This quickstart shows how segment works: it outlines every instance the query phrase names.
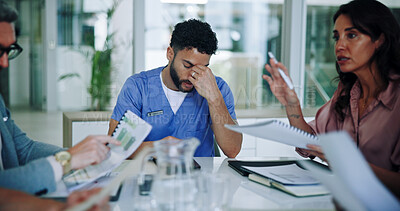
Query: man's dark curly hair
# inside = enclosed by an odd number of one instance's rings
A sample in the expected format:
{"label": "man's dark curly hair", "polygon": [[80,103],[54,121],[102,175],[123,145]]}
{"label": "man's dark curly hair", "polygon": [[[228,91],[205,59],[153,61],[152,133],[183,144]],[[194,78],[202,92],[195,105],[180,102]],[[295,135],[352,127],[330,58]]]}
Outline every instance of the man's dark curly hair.
{"label": "man's dark curly hair", "polygon": [[186,48],[189,49],[196,48],[199,52],[204,53],[210,55],[215,54],[218,47],[218,43],[215,32],[212,31],[211,27],[208,23],[198,20],[194,19],[190,19],[179,23],[175,25],[175,28],[172,34],[170,45],[174,50],[175,53]]}

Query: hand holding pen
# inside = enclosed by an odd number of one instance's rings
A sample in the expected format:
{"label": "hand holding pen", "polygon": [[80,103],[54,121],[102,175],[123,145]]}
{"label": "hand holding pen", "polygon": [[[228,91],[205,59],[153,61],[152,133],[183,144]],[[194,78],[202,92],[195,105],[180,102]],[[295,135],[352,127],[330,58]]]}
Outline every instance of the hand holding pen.
{"label": "hand holding pen", "polygon": [[[285,73],[282,69],[278,67],[278,71],[281,76],[289,88],[289,89],[293,89],[294,87],[290,79],[287,75],[287,73]],[[278,62],[274,55],[273,56],[272,52],[268,52],[269,57],[277,64]]]}
{"label": "hand holding pen", "polygon": [[288,72],[285,66],[277,61],[271,52],[267,53],[270,57],[270,65],[266,64],[265,67],[267,71],[271,74],[271,76],[263,75],[263,79],[267,81],[269,84],[272,92],[279,101],[285,106],[297,106],[300,104],[297,96],[293,88],[294,88],[290,78],[288,76]]}

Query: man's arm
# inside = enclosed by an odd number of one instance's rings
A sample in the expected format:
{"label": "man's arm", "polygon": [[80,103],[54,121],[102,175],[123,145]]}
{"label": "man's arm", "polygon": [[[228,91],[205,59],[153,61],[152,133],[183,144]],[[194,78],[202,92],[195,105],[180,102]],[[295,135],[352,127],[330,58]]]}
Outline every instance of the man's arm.
{"label": "man's arm", "polygon": [[210,115],[212,120],[212,129],[214,133],[216,141],[221,149],[227,157],[232,158],[236,157],[238,153],[239,153],[241,149],[242,139],[242,133],[237,133],[224,127],[225,124],[237,124],[237,122],[231,118],[231,117],[225,104],[224,99],[222,97],[214,102],[209,102]]}
{"label": "man's arm", "polygon": [[31,194],[42,193],[42,194],[55,191],[56,189],[56,183],[52,167],[46,158],[43,158],[32,161],[25,165],[4,170],[0,172],[0,187],[6,188],[23,191]]}
{"label": "man's arm", "polygon": [[[11,210],[15,211],[24,210],[45,210],[58,211],[73,207],[76,205],[81,203],[88,199],[91,196],[99,192],[102,189],[94,189],[74,192],[69,196],[66,204],[64,203],[48,199],[41,199],[25,193],[13,190],[6,189],[0,188],[0,210]],[[108,197],[106,197],[89,210],[109,210]]]}
{"label": "man's arm", "polygon": [[242,141],[242,134],[232,131],[224,127],[225,124],[237,124],[232,118],[228,110],[223,97],[211,69],[205,66],[196,65],[192,69],[191,78],[190,76],[189,80],[194,86],[199,94],[205,98],[208,102],[212,124],[212,129],[215,135],[216,140],[221,149],[226,156],[230,158],[234,158],[240,152]]}
{"label": "man's arm", "polygon": [[12,210],[16,211],[21,210],[61,210],[65,208],[65,205],[62,203],[47,199],[41,199],[25,193],[17,191],[0,188],[0,210]]}
{"label": "man's arm", "polygon": [[117,120],[111,119],[110,118],[109,126],[108,135],[111,136],[112,136],[112,135],[116,128],[119,122]]}
{"label": "man's arm", "polygon": [[64,149],[55,146],[31,140],[12,120],[10,112],[5,107],[1,97],[0,99],[0,113],[3,118],[6,118],[6,121],[1,121],[2,149],[2,153],[4,170],[0,171],[0,187],[21,190],[33,194],[40,192],[42,193],[54,191],[56,189],[56,185],[54,173],[52,167],[46,157]]}
{"label": "man's arm", "polygon": [[[19,165],[9,166],[7,169],[0,171],[0,187],[3,187],[11,189],[19,190],[33,194],[42,193],[42,194],[55,191],[57,183],[54,170],[46,156],[38,159],[32,160],[24,165]],[[71,169],[80,169],[92,164],[97,164],[106,158],[109,148],[104,144],[109,143],[117,145],[121,143],[105,135],[103,136],[89,136],[81,142],[68,150],[71,154]],[[9,153],[6,158],[10,160],[17,155]],[[3,160],[5,162],[9,162],[7,159],[7,161]]]}

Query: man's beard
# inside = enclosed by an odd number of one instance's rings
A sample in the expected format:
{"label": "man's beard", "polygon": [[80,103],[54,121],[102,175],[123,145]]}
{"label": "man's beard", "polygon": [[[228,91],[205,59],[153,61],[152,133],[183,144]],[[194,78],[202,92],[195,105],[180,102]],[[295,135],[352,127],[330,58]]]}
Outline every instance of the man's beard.
{"label": "man's beard", "polygon": [[170,75],[175,85],[178,89],[179,91],[184,92],[192,92],[194,87],[189,90],[187,90],[183,89],[182,84],[182,83],[186,82],[187,83],[192,83],[188,80],[180,80],[180,79],[177,73],[175,68],[174,67],[175,55],[171,63],[170,70]]}

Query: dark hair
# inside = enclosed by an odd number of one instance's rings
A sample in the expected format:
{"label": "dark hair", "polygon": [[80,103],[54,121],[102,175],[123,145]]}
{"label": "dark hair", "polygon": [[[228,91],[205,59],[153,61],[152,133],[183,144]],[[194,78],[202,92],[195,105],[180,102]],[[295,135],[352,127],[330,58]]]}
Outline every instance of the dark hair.
{"label": "dark hair", "polygon": [[[354,27],[362,33],[370,36],[372,41],[377,41],[382,34],[384,37],[384,41],[380,47],[375,51],[369,62],[370,67],[375,60],[377,68],[383,83],[383,86],[379,88],[379,92],[385,90],[392,79],[390,78],[389,74],[400,74],[400,27],[398,23],[388,7],[381,3],[375,0],[354,0],[346,4],[341,5],[340,7],[333,17],[334,24],[340,15],[345,15],[349,17]],[[335,105],[335,111],[343,122],[346,110],[349,108],[350,100],[350,92],[357,78],[355,74],[351,73],[342,73],[337,63],[336,64],[336,69],[339,74],[338,78],[343,85],[341,92]]]}
{"label": "dark hair", "polygon": [[5,22],[12,23],[18,19],[18,13],[15,9],[8,5],[5,1],[1,0],[0,1],[0,22]]}
{"label": "dark hair", "polygon": [[207,55],[215,54],[217,47],[218,43],[215,32],[212,31],[211,27],[208,23],[198,20],[194,19],[190,19],[179,23],[175,25],[175,28],[172,34],[170,45],[174,50],[175,53],[186,48],[190,49],[195,47],[199,52],[209,54]]}

